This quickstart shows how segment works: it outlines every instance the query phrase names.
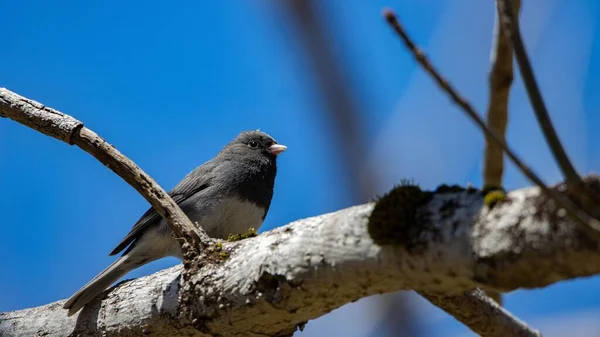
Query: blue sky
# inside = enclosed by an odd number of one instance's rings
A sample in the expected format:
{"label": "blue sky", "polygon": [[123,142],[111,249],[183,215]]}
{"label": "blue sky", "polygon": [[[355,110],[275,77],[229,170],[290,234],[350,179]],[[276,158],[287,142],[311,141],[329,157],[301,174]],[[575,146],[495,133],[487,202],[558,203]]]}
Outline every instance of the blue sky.
{"label": "blue sky", "polygon": [[[281,158],[273,204],[262,230],[285,224],[293,220],[349,206],[347,181],[324,109],[325,96],[314,90],[315,85],[288,14],[277,1],[165,2],[39,1],[3,2],[3,42],[0,48],[1,86],[77,117],[131,158],[168,190],[193,168],[207,160],[241,130],[261,128],[290,148]],[[412,178],[428,189],[441,183],[480,184],[482,138],[477,130],[438,90],[414,62],[380,17],[382,7],[392,5],[414,38],[425,48],[442,71],[483,112],[487,97],[487,73],[493,21],[493,1],[456,0],[392,1],[322,1],[334,48],[344,57],[340,61],[355,92],[367,138],[365,162],[380,179],[376,191],[383,192],[403,178]],[[0,197],[4,233],[0,238],[2,276],[0,280],[0,311],[31,307],[66,298],[113,260],[107,254],[148,206],[142,197],[88,154],[7,120],[0,120]],[[600,170],[599,104],[600,72],[600,46],[599,5],[592,1],[546,0],[542,5],[527,1],[522,13],[524,37],[555,124],[576,166],[584,173]],[[579,313],[600,312],[600,282],[594,277],[531,291],[517,291],[507,296],[507,308],[528,321],[556,323],[547,317],[571,317]],[[550,183],[561,179],[536,125],[521,83],[517,78],[511,100],[508,141]],[[334,336],[367,336],[377,323],[369,299],[343,308],[322,319],[309,323],[303,335],[313,335],[318,328],[329,327]],[[464,334],[466,329],[415,296],[415,310],[440,318],[426,328],[434,335],[449,336]],[[166,259],[132,272],[128,277],[138,277],[172,265],[177,261]],[[524,187],[529,183],[510,165],[505,180],[508,188]],[[335,322],[348,314],[360,317],[355,326]]]}

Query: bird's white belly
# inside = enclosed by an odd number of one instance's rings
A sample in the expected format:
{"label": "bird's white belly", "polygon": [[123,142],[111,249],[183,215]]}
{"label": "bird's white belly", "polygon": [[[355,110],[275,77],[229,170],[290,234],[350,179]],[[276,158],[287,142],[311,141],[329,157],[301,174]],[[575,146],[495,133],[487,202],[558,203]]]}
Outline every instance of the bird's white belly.
{"label": "bird's white belly", "polygon": [[208,210],[204,209],[200,214],[188,214],[188,217],[195,223],[197,222],[207,233],[211,237],[225,239],[231,234],[238,234],[246,232],[250,228],[258,229],[262,224],[265,211],[252,202],[242,200],[236,197],[229,197],[231,198],[221,200],[217,202]]}

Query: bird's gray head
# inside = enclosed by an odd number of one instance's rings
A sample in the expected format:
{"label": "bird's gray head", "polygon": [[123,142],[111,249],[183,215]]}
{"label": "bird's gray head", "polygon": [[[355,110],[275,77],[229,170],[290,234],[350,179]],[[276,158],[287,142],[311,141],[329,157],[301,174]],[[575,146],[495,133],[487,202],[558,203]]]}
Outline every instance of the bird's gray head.
{"label": "bird's gray head", "polygon": [[273,137],[261,131],[258,130],[254,131],[245,131],[241,133],[224,148],[221,153],[226,155],[231,154],[247,156],[251,157],[262,156],[266,157],[274,161],[279,154],[285,151],[288,147],[277,143]]}

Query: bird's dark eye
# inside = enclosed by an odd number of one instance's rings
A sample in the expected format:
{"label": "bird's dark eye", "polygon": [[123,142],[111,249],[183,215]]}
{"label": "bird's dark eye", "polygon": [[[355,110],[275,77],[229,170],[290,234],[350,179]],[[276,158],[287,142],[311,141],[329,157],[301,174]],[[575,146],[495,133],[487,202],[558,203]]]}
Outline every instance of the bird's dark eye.
{"label": "bird's dark eye", "polygon": [[250,147],[255,148],[259,145],[258,144],[256,141],[250,141],[248,144]]}

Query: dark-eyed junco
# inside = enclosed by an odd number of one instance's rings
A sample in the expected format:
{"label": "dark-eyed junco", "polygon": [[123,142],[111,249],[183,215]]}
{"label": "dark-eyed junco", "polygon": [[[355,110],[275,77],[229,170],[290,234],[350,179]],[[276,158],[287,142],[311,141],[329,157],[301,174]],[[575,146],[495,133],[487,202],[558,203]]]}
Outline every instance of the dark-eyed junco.
{"label": "dark-eyed junco", "polygon": [[[230,234],[243,233],[251,227],[257,229],[262,225],[271,203],[276,173],[276,159],[279,154],[286,150],[286,146],[278,144],[269,134],[258,131],[248,131],[240,134],[220,151],[216,157],[200,166],[188,174],[169,194],[193,223],[198,223],[211,237],[225,238]],[[121,257],[90,281],[67,300],[63,307],[69,310],[69,316],[73,315],[100,293],[128,272],[147,263],[168,256],[172,256],[182,259],[180,246],[166,223],[151,207],[134,225],[132,229],[109,255],[114,255],[126,249]]]}

